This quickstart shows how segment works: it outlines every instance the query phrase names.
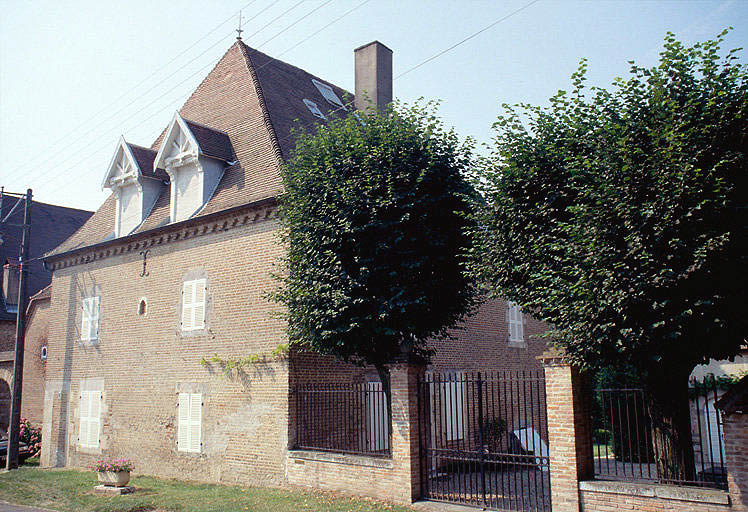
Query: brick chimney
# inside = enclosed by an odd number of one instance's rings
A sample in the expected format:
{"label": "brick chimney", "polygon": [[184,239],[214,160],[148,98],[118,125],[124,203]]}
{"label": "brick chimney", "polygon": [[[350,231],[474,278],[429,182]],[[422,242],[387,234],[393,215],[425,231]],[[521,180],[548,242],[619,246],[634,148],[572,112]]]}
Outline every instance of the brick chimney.
{"label": "brick chimney", "polygon": [[355,107],[359,110],[364,110],[369,108],[373,105],[381,111],[393,100],[392,83],[393,79],[392,68],[392,50],[375,40],[354,50],[355,62]]}

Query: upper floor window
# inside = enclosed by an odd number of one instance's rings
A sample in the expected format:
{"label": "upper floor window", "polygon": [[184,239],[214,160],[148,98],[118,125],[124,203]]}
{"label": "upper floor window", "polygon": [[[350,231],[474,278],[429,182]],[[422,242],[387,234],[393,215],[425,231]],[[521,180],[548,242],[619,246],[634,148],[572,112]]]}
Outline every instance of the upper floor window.
{"label": "upper floor window", "polygon": [[131,233],[141,224],[152,207],[161,191],[162,182],[153,172],[153,160],[156,154],[153,150],[128,143],[121,137],[101,187],[111,189],[116,199],[114,230],[115,237],[125,236]]}
{"label": "upper floor window", "polygon": [[165,133],[162,144],[153,162],[154,169],[163,169],[170,178],[170,220],[176,222],[188,219],[200,211],[215,191],[226,167],[234,163],[234,153],[229,136],[224,132],[184,119],[176,113]]}
{"label": "upper floor window", "polygon": [[516,343],[524,343],[524,323],[523,314],[520,306],[510,301],[507,305],[507,322],[509,330],[509,342]]}
{"label": "upper floor window", "polygon": [[80,336],[81,342],[84,342],[93,344],[98,341],[99,327],[99,316],[100,298],[97,296],[93,296],[84,298],[81,303],[82,309],[81,331]]}
{"label": "upper floor window", "polygon": [[188,331],[204,329],[205,325],[206,297],[206,278],[192,280],[183,282],[181,329],[183,331]]}

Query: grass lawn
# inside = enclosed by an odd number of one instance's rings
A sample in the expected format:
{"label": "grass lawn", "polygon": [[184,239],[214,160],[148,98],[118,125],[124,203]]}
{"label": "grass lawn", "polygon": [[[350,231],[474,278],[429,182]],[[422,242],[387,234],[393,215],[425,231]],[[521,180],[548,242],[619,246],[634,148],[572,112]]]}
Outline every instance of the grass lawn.
{"label": "grass lawn", "polygon": [[96,475],[90,471],[43,469],[36,467],[31,463],[11,472],[0,473],[0,501],[70,512],[98,511],[105,512],[188,511],[202,512],[265,511],[279,512],[354,511],[413,511],[409,508],[392,506],[363,499],[356,499],[325,493],[317,493],[275,488],[244,487],[197,483],[140,476],[134,476],[129,485],[136,487],[133,494],[121,496],[104,496],[94,494],[93,488],[96,483]]}

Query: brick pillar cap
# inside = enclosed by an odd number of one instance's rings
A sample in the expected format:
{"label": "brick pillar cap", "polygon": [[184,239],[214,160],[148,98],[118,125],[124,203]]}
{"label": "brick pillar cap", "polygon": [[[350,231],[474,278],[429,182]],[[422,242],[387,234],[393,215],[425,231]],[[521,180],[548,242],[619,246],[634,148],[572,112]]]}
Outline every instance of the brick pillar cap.
{"label": "brick pillar cap", "polygon": [[549,347],[544,353],[536,358],[541,361],[544,366],[554,366],[563,365],[567,366],[571,364],[566,360],[566,356],[565,352],[561,349],[557,347]]}

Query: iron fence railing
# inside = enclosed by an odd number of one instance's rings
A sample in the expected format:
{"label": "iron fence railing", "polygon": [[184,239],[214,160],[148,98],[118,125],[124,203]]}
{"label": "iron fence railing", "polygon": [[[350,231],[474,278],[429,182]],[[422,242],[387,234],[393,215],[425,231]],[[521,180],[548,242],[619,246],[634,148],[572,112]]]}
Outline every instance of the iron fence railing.
{"label": "iron fence railing", "polygon": [[547,421],[544,376],[542,371],[514,372],[478,372],[452,371],[440,373],[428,373],[419,380],[418,387],[423,493],[426,499],[512,511],[546,512],[550,510],[550,482]]}
{"label": "iron fence railing", "polygon": [[307,384],[296,385],[292,390],[295,407],[295,427],[296,437],[295,448],[384,457],[391,456],[391,434],[388,398],[380,382],[365,382],[363,383]]}
{"label": "iron fence railing", "polygon": [[[689,391],[690,429],[690,444],[676,443],[668,428],[656,428],[653,419],[656,413],[645,391],[638,388],[608,389],[595,389],[591,411],[593,428],[591,438],[595,478],[607,479],[652,481],[679,485],[691,485],[726,489],[727,485],[721,413],[714,405],[719,396],[718,383],[712,376],[700,382],[691,381]],[[678,473],[673,472],[673,459],[684,467]]]}

